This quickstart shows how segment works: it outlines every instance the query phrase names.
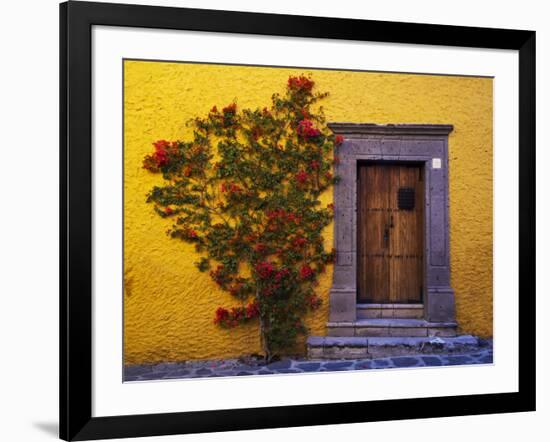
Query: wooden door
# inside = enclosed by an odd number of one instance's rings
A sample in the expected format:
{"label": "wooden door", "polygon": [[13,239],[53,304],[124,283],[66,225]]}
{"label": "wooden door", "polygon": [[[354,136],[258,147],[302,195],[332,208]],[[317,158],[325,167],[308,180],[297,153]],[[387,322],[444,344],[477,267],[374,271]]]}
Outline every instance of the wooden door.
{"label": "wooden door", "polygon": [[422,167],[397,164],[368,164],[359,166],[357,191],[358,199],[357,223],[358,257],[357,275],[359,303],[421,303],[423,287],[423,213],[424,209],[423,172]]}

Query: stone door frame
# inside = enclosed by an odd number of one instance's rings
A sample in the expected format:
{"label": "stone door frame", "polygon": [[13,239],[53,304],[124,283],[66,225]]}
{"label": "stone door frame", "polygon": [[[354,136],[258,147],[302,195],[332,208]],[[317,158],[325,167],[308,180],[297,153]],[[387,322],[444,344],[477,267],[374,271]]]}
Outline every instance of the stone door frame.
{"label": "stone door frame", "polygon": [[357,177],[358,163],[364,161],[412,162],[423,165],[425,192],[424,201],[424,254],[425,258],[423,303],[425,320],[432,322],[455,322],[455,307],[454,292],[450,285],[449,214],[448,191],[448,137],[454,126],[445,124],[395,124],[379,125],[375,124],[339,123],[334,122],[327,125],[335,134],[342,135],[344,140],[338,149],[339,162],[335,167],[340,180],[334,187],[335,226],[334,245],[337,252],[332,285],[330,292],[330,305],[329,322],[355,322],[357,318]]}

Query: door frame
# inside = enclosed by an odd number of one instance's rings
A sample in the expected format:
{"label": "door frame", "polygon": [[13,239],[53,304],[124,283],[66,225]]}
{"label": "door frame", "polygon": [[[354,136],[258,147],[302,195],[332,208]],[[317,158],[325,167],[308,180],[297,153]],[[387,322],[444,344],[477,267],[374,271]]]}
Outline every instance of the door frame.
{"label": "door frame", "polygon": [[336,252],[332,286],[330,290],[329,322],[353,322],[357,320],[357,172],[359,162],[411,162],[424,164],[424,298],[424,319],[433,322],[455,322],[455,305],[454,292],[450,284],[449,200],[448,169],[448,138],[454,126],[446,124],[390,124],[382,125],[367,123],[333,123],[327,124],[334,133],[343,136],[344,140],[338,149],[339,162],[335,167],[335,173],[341,180],[334,187],[334,244]]}
{"label": "door frame", "polygon": [[[425,212],[426,210],[425,195],[426,190],[424,177],[425,173],[426,162],[414,161],[375,160],[358,160],[356,163],[356,187],[360,181],[359,168],[378,165],[383,166],[401,165],[410,166],[421,170],[423,179],[422,198],[422,220],[421,229],[423,230],[422,235],[422,291],[419,302],[411,303],[415,305],[423,304],[426,297],[425,293],[426,289],[426,258],[425,260],[426,245]],[[359,234],[356,228],[355,252],[356,256],[356,262],[359,262]],[[356,190],[356,202],[355,200],[356,213],[359,213],[359,198],[360,192]],[[359,287],[357,287],[357,305],[360,305],[359,296]],[[356,281],[359,273],[359,266],[356,266]],[[356,215],[356,224],[359,224],[359,215]],[[398,303],[403,307],[407,305],[406,303]],[[370,304],[361,304],[363,306]]]}

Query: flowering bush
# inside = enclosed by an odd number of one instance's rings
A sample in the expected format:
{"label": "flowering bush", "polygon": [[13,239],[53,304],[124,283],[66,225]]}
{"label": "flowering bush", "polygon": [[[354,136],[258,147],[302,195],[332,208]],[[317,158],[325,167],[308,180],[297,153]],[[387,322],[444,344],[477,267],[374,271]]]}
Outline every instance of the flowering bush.
{"label": "flowering bush", "polygon": [[219,110],[215,105],[204,118],[196,118],[191,121],[194,131],[192,139],[171,141],[161,140],[153,143],[154,151],[143,159],[143,167],[153,173],[162,174],[164,185],[153,187],[146,200],[154,204],[157,214],[174,222],[168,232],[170,236],[193,244],[200,258],[196,264],[200,271],[207,272],[221,288],[240,300],[242,306],[229,309],[220,306],[215,312],[214,323],[229,328],[254,320],[259,321],[262,345],[268,359],[278,352],[293,345],[298,335],[307,332],[302,318],[308,310],[318,308],[321,302],[315,291],[319,276],[334,257],[334,251],[325,250],[322,231],[333,218],[333,206],[321,207],[319,196],[338,180],[332,172],[337,146],[343,142],[342,137],[332,135],[326,127],[322,108],[316,104],[328,94],[314,92],[314,80],[303,75],[289,78],[284,95],[274,94],[270,108],[238,110],[235,102]]}

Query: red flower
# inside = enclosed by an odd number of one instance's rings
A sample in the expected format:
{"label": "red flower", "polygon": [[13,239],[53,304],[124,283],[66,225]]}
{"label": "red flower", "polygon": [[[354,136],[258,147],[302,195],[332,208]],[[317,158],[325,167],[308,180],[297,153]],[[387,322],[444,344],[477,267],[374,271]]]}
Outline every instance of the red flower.
{"label": "red flower", "polygon": [[165,151],[158,151],[153,154],[153,157],[156,162],[158,167],[162,167],[167,165],[168,163],[168,159],[167,152]]}
{"label": "red flower", "polygon": [[266,245],[262,243],[259,243],[254,246],[254,250],[258,253],[263,253],[267,250],[267,246]]}
{"label": "red flower", "polygon": [[271,220],[273,220],[279,218],[283,218],[287,216],[287,214],[285,210],[283,209],[277,209],[275,210],[266,212],[267,217]]}
{"label": "red flower", "polygon": [[252,131],[252,136],[254,140],[258,140],[258,139],[263,133],[262,129],[259,127],[255,127]]}
{"label": "red flower", "polygon": [[245,311],[246,318],[250,319],[253,318],[257,317],[259,314],[259,305],[255,302],[254,302],[247,305]]}
{"label": "red flower", "polygon": [[303,171],[298,172],[295,176],[296,181],[300,184],[302,184],[306,183],[309,177],[309,176],[306,172],[302,170]]}
{"label": "red flower", "polygon": [[234,193],[239,192],[242,190],[239,186],[233,183],[230,186],[230,193]]}
{"label": "red flower", "polygon": [[[268,217],[269,221],[276,221],[284,223],[293,222],[296,224],[299,224],[302,218],[300,216],[293,213],[286,212],[284,209],[277,209],[275,210],[266,212],[266,216]],[[270,224],[268,229],[272,231],[276,230],[277,226],[274,224]],[[297,180],[301,180],[301,176],[298,176]]]}
{"label": "red flower", "polygon": [[242,189],[237,184],[231,183],[225,183],[225,182],[221,184],[220,188],[221,192],[237,193],[242,191]]}
{"label": "red flower", "polygon": [[341,135],[336,135],[335,140],[335,145],[338,146],[342,144],[344,140],[343,136]]}
{"label": "red flower", "polygon": [[244,313],[242,308],[240,307],[233,307],[230,313],[233,319],[233,321],[238,321],[241,317],[243,313]]}
{"label": "red flower", "polygon": [[334,155],[333,163],[335,164],[339,164],[340,163],[340,159],[338,155]]}
{"label": "red flower", "polygon": [[288,80],[288,89],[295,91],[305,91],[310,92],[314,85],[314,81],[311,80],[303,75],[296,77],[290,76]]}
{"label": "red flower", "polygon": [[214,323],[217,324],[221,323],[225,321],[229,318],[229,311],[226,309],[222,307],[218,307],[215,313],[215,316]]}
{"label": "red flower", "polygon": [[236,103],[231,103],[231,104],[223,108],[222,110],[224,114],[231,113],[235,114],[236,112],[236,107],[237,107]]}
{"label": "red flower", "polygon": [[168,155],[167,149],[170,148],[170,143],[165,140],[159,140],[154,142],[155,152],[151,155],[147,156],[144,161],[144,168],[154,171],[159,168],[167,165],[169,160]]}
{"label": "red flower", "polygon": [[307,243],[307,240],[304,238],[300,236],[297,236],[293,241],[292,243],[294,247],[300,248],[301,247]]}
{"label": "red flower", "polygon": [[330,179],[334,178],[333,177],[331,173],[327,171],[325,174],[325,177],[330,180]]}
{"label": "red flower", "polygon": [[159,140],[153,143],[153,144],[156,150],[158,151],[162,151],[169,147],[171,143],[165,140]]}
{"label": "red flower", "polygon": [[[263,296],[272,296],[280,287],[280,283],[276,282],[278,283],[273,283],[265,284],[262,288],[261,292]],[[272,309],[275,307],[271,307]]]}
{"label": "red flower", "polygon": [[186,233],[188,238],[193,239],[197,238],[197,233],[196,231],[192,229],[188,229]]}
{"label": "red flower", "polygon": [[310,168],[315,170],[319,169],[320,165],[320,163],[318,161],[314,160],[310,162]]}
{"label": "red flower", "polygon": [[313,122],[308,119],[303,119],[298,123],[297,130],[298,135],[305,139],[315,138],[321,134],[319,130],[313,126]]}
{"label": "red flower", "polygon": [[170,215],[173,214],[173,209],[170,207],[166,207],[164,212],[166,215]]}
{"label": "red flower", "polygon": [[269,278],[272,274],[274,270],[273,264],[269,262],[259,262],[255,267],[256,271],[262,279],[266,279]]}
{"label": "red flower", "polygon": [[290,213],[287,215],[287,219],[289,222],[293,222],[297,225],[301,223],[302,218],[300,215],[296,215],[292,213]]}
{"label": "red flower", "polygon": [[276,273],[274,279],[275,277],[276,282],[278,282],[282,279],[290,275],[290,273],[289,269],[284,268],[277,272]]}
{"label": "red flower", "polygon": [[308,279],[309,279],[314,275],[314,271],[309,265],[305,264],[301,267],[300,272],[300,277],[305,280]]}
{"label": "red flower", "polygon": [[321,305],[322,301],[317,295],[313,294],[312,295],[305,299],[308,304],[309,308],[314,309],[318,308]]}

